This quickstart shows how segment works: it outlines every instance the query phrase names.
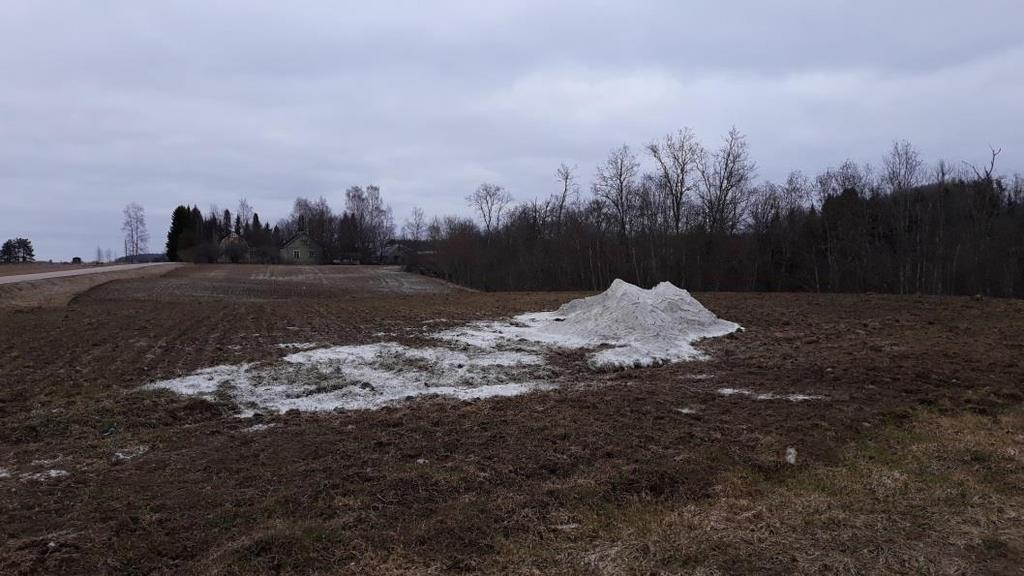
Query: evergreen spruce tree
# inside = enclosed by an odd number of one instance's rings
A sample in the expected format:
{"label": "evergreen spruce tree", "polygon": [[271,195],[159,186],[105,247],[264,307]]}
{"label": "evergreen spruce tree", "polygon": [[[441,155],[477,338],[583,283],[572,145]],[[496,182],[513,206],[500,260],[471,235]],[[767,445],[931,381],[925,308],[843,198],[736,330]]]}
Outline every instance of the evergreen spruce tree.
{"label": "evergreen spruce tree", "polygon": [[0,249],[0,262],[7,264],[17,262],[15,241],[12,239],[7,239]]}
{"label": "evergreen spruce tree", "polygon": [[191,225],[189,228],[193,233],[197,242],[199,242],[203,237],[206,228],[202,214],[197,206],[193,205],[191,212]]}
{"label": "evergreen spruce tree", "polygon": [[166,247],[166,254],[169,261],[174,262],[179,261],[179,242],[183,233],[190,224],[192,219],[192,215],[190,209],[186,206],[180,205],[173,210],[171,223],[167,238]]}
{"label": "evergreen spruce tree", "polygon": [[258,213],[254,213],[253,215],[250,233],[251,239],[248,241],[252,244],[253,243],[261,244],[263,241],[262,234],[263,230],[259,218]]}

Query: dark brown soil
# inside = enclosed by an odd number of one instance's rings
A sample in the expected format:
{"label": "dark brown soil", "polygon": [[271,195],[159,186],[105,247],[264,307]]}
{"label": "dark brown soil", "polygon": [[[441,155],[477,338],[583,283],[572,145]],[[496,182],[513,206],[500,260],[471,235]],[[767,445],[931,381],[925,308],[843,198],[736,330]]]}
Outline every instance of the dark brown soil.
{"label": "dark brown soil", "polygon": [[[798,559],[763,558],[750,550],[711,547],[700,560],[665,556],[655,537],[633,562],[606,562],[593,554],[629,537],[602,524],[636,509],[688,510],[718,502],[739,477],[763,487],[788,482],[796,470],[843,469],[851,446],[876,441],[882,431],[909,430],[924,417],[996,417],[1019,408],[1024,398],[1024,302],[985,299],[843,295],[696,294],[709,308],[747,330],[703,345],[711,360],[620,372],[590,373],[579,353],[563,353],[556,362],[561,388],[517,397],[468,402],[427,399],[377,411],[236,418],[230,406],[139,389],[141,384],[220,364],[270,359],[286,354],[275,345],[282,342],[355,343],[381,340],[380,332],[396,332],[402,340],[460,322],[556,307],[577,293],[490,294],[461,291],[427,278],[382,276],[372,269],[333,267],[309,273],[277,268],[214,266],[178,269],[165,276],[111,282],[77,297],[66,308],[0,312],[0,475],[0,574],[240,574],[388,572],[687,573],[794,573],[808,570]],[[979,547],[943,552],[970,565],[983,559],[993,572],[1024,558],[1018,533],[998,533],[978,520]],[[794,402],[717,394],[724,387],[764,392],[822,395],[822,400]],[[868,560],[851,563],[852,573],[880,570]],[[797,467],[783,463],[787,446],[800,453]],[[29,474],[61,469],[67,476],[33,479]],[[146,451],[129,459],[115,457],[141,447]]]}

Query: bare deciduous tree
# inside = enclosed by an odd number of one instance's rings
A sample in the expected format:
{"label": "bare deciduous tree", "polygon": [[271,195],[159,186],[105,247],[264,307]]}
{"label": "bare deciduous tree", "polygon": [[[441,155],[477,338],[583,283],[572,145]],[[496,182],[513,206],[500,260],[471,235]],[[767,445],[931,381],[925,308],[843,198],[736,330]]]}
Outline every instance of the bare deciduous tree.
{"label": "bare deciduous tree", "polygon": [[953,164],[946,160],[940,159],[936,164],[932,172],[932,181],[942,186],[948,183],[954,175]]}
{"label": "bare deciduous tree", "polygon": [[810,202],[811,192],[811,187],[809,179],[799,170],[794,170],[789,173],[785,184],[781,192],[782,196],[782,207],[783,211],[788,212],[794,209],[804,207]]}
{"label": "bare deciduous tree", "polygon": [[909,190],[921,182],[923,164],[917,151],[908,140],[894,142],[889,154],[884,161],[884,178],[890,192],[901,192]]}
{"label": "bare deciduous tree", "polygon": [[979,170],[979,168],[973,164],[965,162],[966,165],[971,168],[977,179],[982,181],[991,183],[993,180],[993,175],[997,158],[1002,151],[1002,149],[997,149],[990,146],[991,155],[989,165]]}
{"label": "bare deciduous tree", "polygon": [[416,241],[421,241],[425,239],[427,227],[423,210],[418,207],[414,207],[411,211],[410,216],[405,222],[402,229],[403,234],[406,239]]}
{"label": "bare deciduous tree", "polygon": [[783,200],[785,192],[783,188],[771,182],[766,182],[751,189],[747,210],[748,229],[757,236],[762,236],[766,234],[773,221],[783,212]]}
{"label": "bare deciduous tree", "polygon": [[146,251],[149,239],[149,237],[146,226],[145,216],[143,207],[137,203],[133,202],[127,205],[123,211],[124,218],[122,228],[124,235],[126,256],[130,261],[135,262],[138,256]]}
{"label": "bare deciduous tree", "polygon": [[382,255],[386,243],[394,234],[395,227],[392,209],[384,200],[379,187],[371,184],[367,189],[367,205],[369,212],[370,235],[372,244],[378,256]]}
{"label": "bare deciduous tree", "polygon": [[659,187],[665,197],[673,232],[677,234],[681,232],[684,216],[686,197],[694,185],[692,175],[697,163],[701,148],[690,128],[685,128],[674,135],[666,135],[663,142],[653,142],[646,147],[658,165],[659,173]]}
{"label": "bare deciduous tree", "polygon": [[245,197],[244,197],[239,200],[236,213],[236,217],[240,219],[243,225],[251,223],[253,214],[253,209]]}
{"label": "bare deciduous tree", "polygon": [[1015,173],[1012,179],[1009,190],[1009,199],[1017,205],[1024,205],[1024,176],[1018,173]]}
{"label": "bare deciduous tree", "polygon": [[288,230],[289,234],[304,230],[322,250],[326,250],[329,252],[318,254],[317,258],[327,258],[331,256],[329,247],[333,246],[337,231],[334,225],[335,217],[329,204],[323,196],[313,201],[301,197],[296,199],[294,203],[291,219],[294,223],[294,230]]}
{"label": "bare deciduous tree", "polygon": [[555,219],[558,225],[561,226],[566,205],[574,199],[578,194],[578,186],[575,174],[575,167],[570,167],[562,162],[556,172],[556,176],[561,185],[561,189],[558,195],[554,199],[554,203]]}
{"label": "bare deciduous tree", "polygon": [[755,174],[756,166],[749,156],[749,149],[745,137],[735,127],[730,130],[722,146],[713,153],[703,149],[698,156],[696,167],[700,178],[697,194],[702,210],[704,225],[707,231],[713,234],[727,234],[735,232],[740,223],[748,189]]}
{"label": "bare deciduous tree", "polygon": [[876,182],[871,164],[857,165],[853,160],[846,160],[837,168],[828,168],[816,177],[817,191],[817,205],[819,209],[828,198],[837,196],[846,190],[856,190],[865,194],[876,188]]}
{"label": "bare deciduous tree", "polygon": [[367,256],[378,257],[382,255],[386,242],[394,233],[394,221],[391,207],[385,203],[378,186],[370,185],[364,189],[358,186],[351,187],[346,193],[346,209],[355,218],[359,238],[360,250]]}
{"label": "bare deciduous tree", "polygon": [[512,196],[502,186],[489,183],[482,183],[474,193],[466,197],[468,203],[480,216],[487,235],[500,226],[502,214],[512,201]]}
{"label": "bare deciduous tree", "polygon": [[592,186],[594,196],[609,206],[615,215],[619,232],[620,238],[624,240],[628,237],[629,223],[636,200],[636,196],[640,166],[634,154],[627,144],[611,152],[605,163],[597,168]]}
{"label": "bare deciduous tree", "polygon": [[427,239],[431,242],[441,242],[444,238],[444,222],[442,218],[438,216],[434,216],[429,223],[426,230]]}

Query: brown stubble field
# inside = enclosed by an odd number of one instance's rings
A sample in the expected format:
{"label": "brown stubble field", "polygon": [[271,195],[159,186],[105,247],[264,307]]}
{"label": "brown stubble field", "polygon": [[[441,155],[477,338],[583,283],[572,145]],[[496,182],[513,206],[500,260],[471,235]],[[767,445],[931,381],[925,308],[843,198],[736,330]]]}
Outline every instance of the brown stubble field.
{"label": "brown stubble field", "polygon": [[[421,343],[427,330],[555,307],[580,294],[550,293],[512,294],[470,292],[391,269],[206,266],[181,268],[162,276],[112,281],[77,295],[67,305],[0,311],[0,574],[412,574],[435,573],[636,574],[1014,574],[1024,562],[1024,336],[1024,303],[1007,300],[859,295],[697,293],[704,305],[747,330],[702,344],[712,359],[641,370],[596,373],[584,368],[582,353],[562,353],[554,361],[557,390],[476,401],[421,399],[378,411],[273,414],[238,419],[230,405],[140,389],[141,384],[216,365],[279,358],[283,341],[346,344],[391,340]],[[821,400],[794,402],[715,393],[722,387],[825,396]],[[795,465],[784,460],[790,446],[798,452]]]}

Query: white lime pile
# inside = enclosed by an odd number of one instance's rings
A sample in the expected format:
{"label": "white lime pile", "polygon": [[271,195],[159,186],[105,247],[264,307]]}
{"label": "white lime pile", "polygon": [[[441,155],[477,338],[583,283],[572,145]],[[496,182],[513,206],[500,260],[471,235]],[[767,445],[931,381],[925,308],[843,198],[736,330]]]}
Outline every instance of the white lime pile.
{"label": "white lime pile", "polygon": [[665,281],[651,289],[644,289],[621,280],[615,280],[608,290],[598,295],[569,302],[554,312],[533,313],[516,316],[512,322],[483,322],[442,332],[437,337],[479,348],[493,348],[498,345],[524,341],[572,349],[608,347],[592,354],[588,363],[595,368],[648,366],[662,363],[698,359],[704,355],[692,345],[698,340],[726,335],[741,328],[738,324],[720,319],[687,292]]}
{"label": "white lime pile", "polygon": [[320,348],[289,354],[279,363],[226,365],[204,369],[182,377],[150,383],[145,388],[171,390],[180,394],[214,399],[221,398],[229,399],[239,407],[241,417],[255,412],[316,411],[363,409],[375,409],[419,396],[447,396],[464,400],[521,394],[536,389],[551,388],[540,379],[545,371],[543,358],[535,354],[486,350],[459,351],[436,347],[414,348],[395,343],[373,344]]}
{"label": "white lime pile", "polygon": [[243,364],[211,367],[185,376],[147,384],[148,389],[169,389],[181,394],[233,400],[243,416],[254,412],[313,411],[340,409],[374,409],[422,396],[437,395],[465,399],[515,395],[554,387],[543,354],[554,348],[598,349],[588,360],[593,367],[631,367],[693,359],[703,357],[692,345],[698,339],[724,335],[739,329],[737,324],[719,319],[685,291],[665,282],[648,291],[617,279],[604,294],[569,302],[554,312],[526,314],[504,322],[480,322],[432,335],[450,346],[413,347],[393,342],[319,348],[312,344],[288,343],[280,346],[295,351],[275,363]]}

